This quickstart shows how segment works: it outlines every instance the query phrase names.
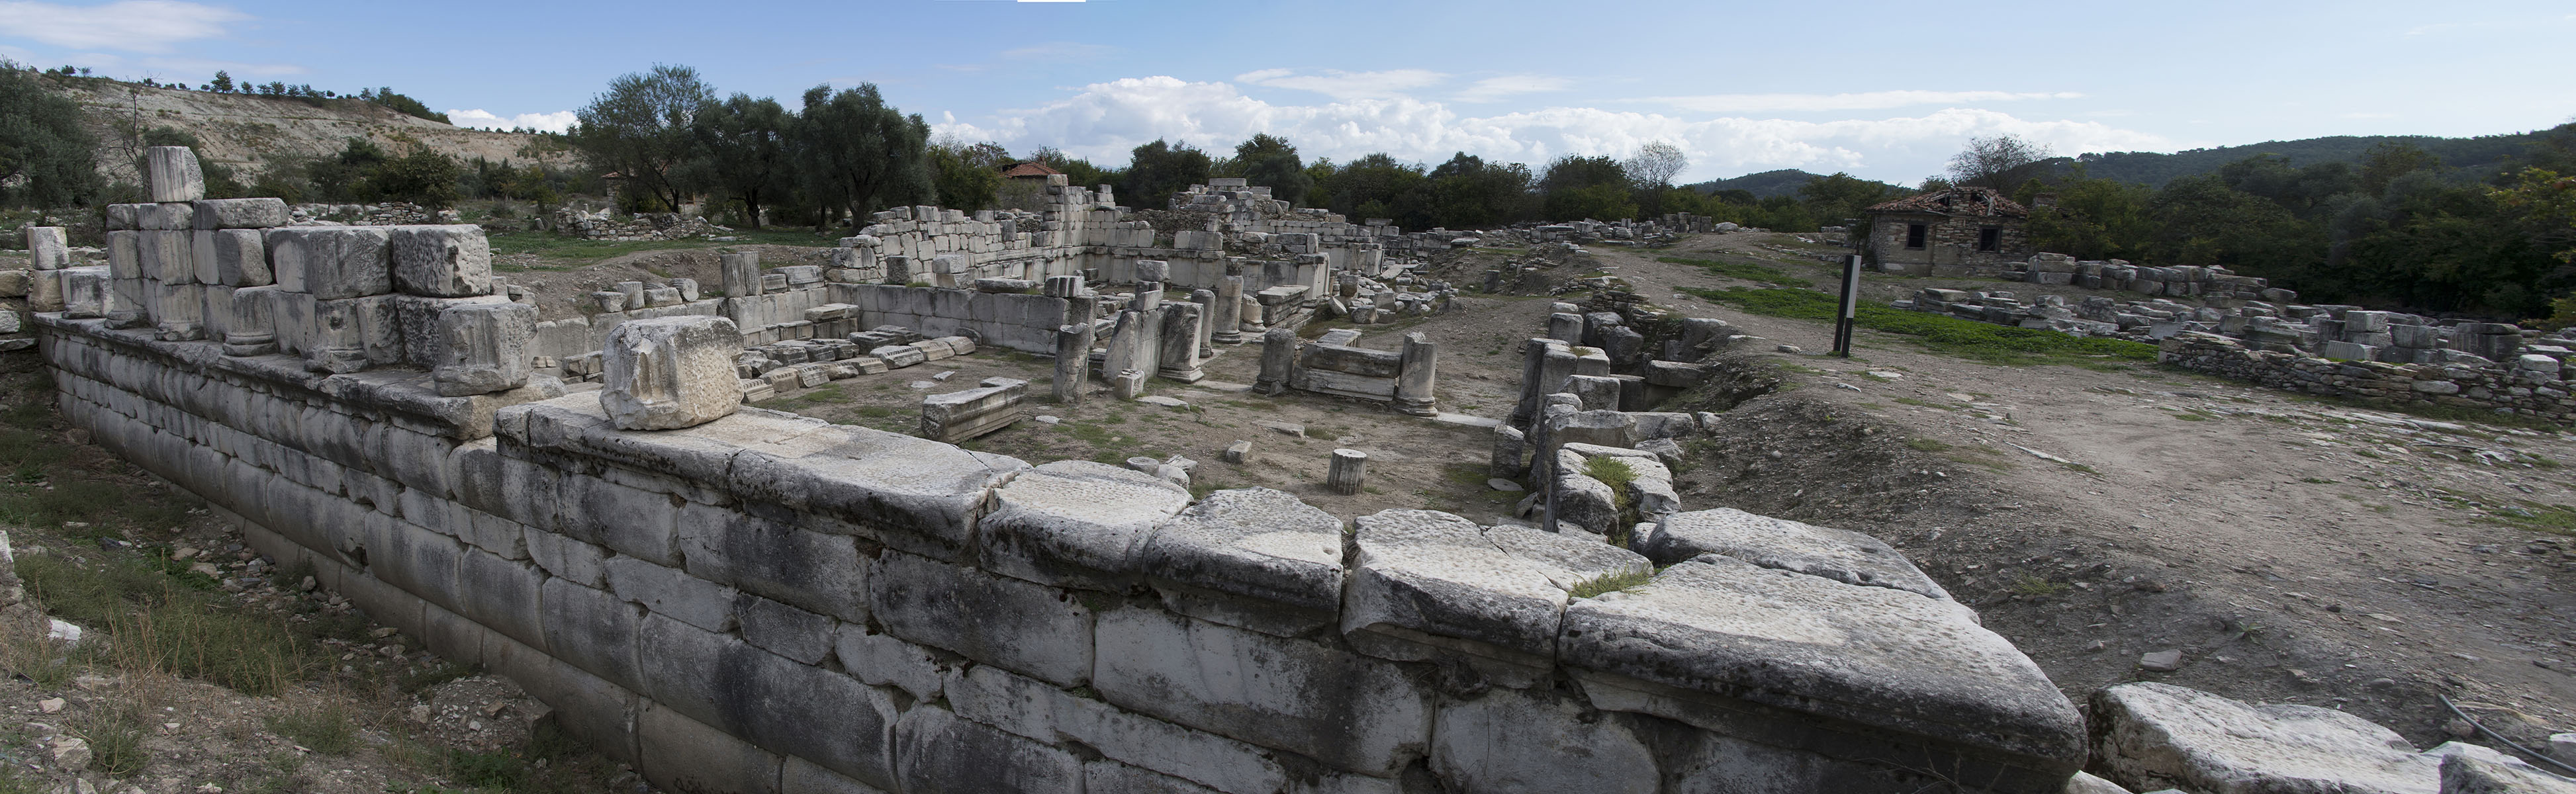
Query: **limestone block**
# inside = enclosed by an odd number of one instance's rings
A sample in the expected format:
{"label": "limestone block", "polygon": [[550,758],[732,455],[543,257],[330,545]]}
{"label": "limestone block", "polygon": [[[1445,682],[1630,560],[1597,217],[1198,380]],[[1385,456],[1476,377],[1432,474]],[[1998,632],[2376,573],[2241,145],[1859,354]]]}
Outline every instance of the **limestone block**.
{"label": "limestone block", "polygon": [[147,230],[188,231],[194,228],[194,212],[192,203],[183,202],[135,204],[137,228]]}
{"label": "limestone block", "polygon": [[195,277],[198,282],[235,287],[254,287],[274,283],[265,248],[263,231],[256,229],[220,229],[195,231],[192,247],[196,264]]}
{"label": "limestone block", "polygon": [[1085,583],[1100,580],[1100,574],[1122,574],[1131,571],[1139,548],[1156,525],[1180,512],[1191,500],[1186,488],[1119,466],[1076,460],[1042,464],[1018,476],[994,493],[995,508],[979,522],[987,567],[997,572],[1047,584]]}
{"label": "limestone block", "polygon": [[1216,491],[1178,515],[1159,524],[1137,555],[1135,569],[1150,578],[1168,606],[1185,615],[1290,637],[1332,621],[1339,609],[1343,583],[1342,555],[1343,521],[1284,492],[1263,488]]}
{"label": "limestone block", "polygon": [[390,234],[386,227],[290,227],[269,230],[265,238],[276,283],[289,291],[304,292],[323,300],[351,298],[392,292],[389,246]]}
{"label": "limestone block", "polygon": [[709,632],[723,632],[733,628],[737,594],[733,589],[691,576],[679,570],[623,555],[607,558],[603,564],[609,589],[624,601],[642,605],[655,615],[665,616]]}
{"label": "limestone block", "polygon": [[[1904,756],[1922,759],[1909,764],[1956,771],[2003,790],[2040,790],[2061,784],[2085,759],[2083,720],[2041,671],[2007,641],[1984,629],[1966,606],[1887,588],[1859,586],[1709,555],[1660,570],[1647,585],[1576,601],[1565,609],[1558,660],[1575,671],[1596,708],[1643,712],[1772,744],[1859,755],[1855,760]],[[1749,727],[1738,716],[1745,702],[1869,726],[1880,739],[1788,728],[1776,721]],[[1862,745],[1879,740],[1896,746],[1872,749]]]}
{"label": "limestone block", "polygon": [[241,198],[237,199],[206,199],[193,201],[194,228],[200,230],[259,229],[287,226],[292,220],[286,201],[276,198]]}
{"label": "limestone block", "polygon": [[741,395],[732,363],[742,349],[741,335],[731,321],[720,317],[684,316],[628,321],[613,329],[603,355],[604,386],[599,399],[619,429],[654,430],[694,427],[730,414],[740,407]]}
{"label": "limestone block", "polygon": [[888,634],[869,631],[863,624],[844,624],[835,637],[835,653],[842,666],[849,674],[870,685],[897,687],[917,700],[928,701],[940,697],[943,689],[942,676],[953,667],[948,660],[956,659],[928,648],[903,641]]}
{"label": "limestone block", "polygon": [[781,794],[775,783],[780,777],[782,757],[669,708],[647,701],[636,716],[639,771],[658,787],[670,791],[725,792],[729,794]]}
{"label": "limestone block", "polygon": [[2092,698],[2092,719],[2099,725],[2093,737],[2094,771],[2135,791],[2175,787],[2218,792],[2316,791],[2321,792],[2434,792],[2441,789],[2442,758],[2417,752],[2399,734],[2359,717],[2327,708],[2290,704],[2254,705],[2187,688],[2151,682],[2118,685],[2098,691]]}
{"label": "limestone block", "polygon": [[450,306],[438,314],[440,337],[439,352],[431,375],[440,396],[462,396],[499,392],[524,386],[532,374],[529,346],[534,337],[537,307],[516,303]]}
{"label": "limestone block", "polygon": [[952,565],[911,554],[890,551],[880,556],[867,572],[870,615],[890,634],[905,641],[940,648],[1061,686],[1081,685],[1093,674],[1093,615],[1090,609],[1054,589],[1016,579]]}
{"label": "limestone block", "polygon": [[403,293],[429,297],[466,297],[490,294],[492,284],[491,257],[487,239],[481,226],[469,224],[451,225],[415,225],[391,227],[389,233],[392,285]]}
{"label": "limestone block", "polygon": [[157,202],[187,202],[205,198],[205,177],[193,150],[183,146],[154,146],[146,149],[145,185],[149,200]]}
{"label": "limestone block", "polygon": [[1024,413],[1019,406],[1027,394],[1027,381],[996,377],[980,388],[926,396],[921,404],[920,433],[922,437],[949,443],[958,443],[1003,429],[1016,422]]}
{"label": "limestone block", "polygon": [[959,718],[947,710],[923,705],[905,713],[895,727],[895,764],[904,792],[1072,792],[1084,790],[1082,762],[1066,751],[991,727]]}
{"label": "limestone block", "polygon": [[149,314],[163,341],[180,341],[199,338],[203,331],[204,317],[203,290],[194,284],[171,284],[165,283],[151,290]]}
{"label": "limestone block", "polygon": [[1388,776],[1425,749],[1430,727],[1430,693],[1396,666],[1309,641],[1284,638],[1190,619],[1155,610],[1129,607],[1102,614],[1099,627],[1100,660],[1093,685],[1105,701],[1124,709],[1259,745],[1302,753],[1332,766],[1368,775]]}
{"label": "limestone block", "polygon": [[108,268],[100,266],[92,267],[70,268],[52,271],[42,271],[40,278],[57,279],[61,285],[63,310],[68,318],[95,318],[104,316],[109,301]]}
{"label": "limestone block", "polygon": [[1574,699],[1497,687],[1465,702],[1444,703],[1436,717],[1430,756],[1431,767],[1447,784],[1465,791],[1588,792],[1650,794],[1659,791],[1660,772],[1655,752],[1624,715],[1588,715],[1586,706]]}
{"label": "limestone block", "polygon": [[1669,514],[1635,547],[1660,564],[1675,564],[1707,554],[1724,555],[1762,567],[1794,571],[1852,584],[1894,588],[1944,600],[1950,595],[1896,550],[1870,535],[1752,514],[1730,508]]}
{"label": "limestone block", "polygon": [[195,283],[196,265],[193,249],[193,232],[171,230],[148,230],[137,233],[136,243],[141,276],[159,281],[164,285],[181,285]]}
{"label": "limestone block", "polygon": [[925,362],[927,357],[920,348],[910,345],[885,345],[870,350],[870,355],[882,360],[891,368],[902,368]]}
{"label": "limestone block", "polygon": [[867,619],[865,571],[858,540],[848,535],[823,533],[791,522],[775,521],[730,509],[706,508],[693,504],[682,511],[676,523],[676,538],[689,575],[754,593],[803,609],[859,623]]}
{"label": "limestone block", "polygon": [[1288,790],[1288,771],[1267,756],[1270,750],[1124,711],[1094,699],[1082,698],[1040,682],[982,665],[951,674],[944,693],[958,716],[1022,736],[1048,741],[1071,739],[1123,764],[1185,779],[1217,790],[1268,792]]}
{"label": "limestone block", "polygon": [[828,617],[747,593],[741,596],[736,608],[741,636],[750,644],[805,665],[819,665],[834,652],[833,631],[836,621]]}
{"label": "limestone block", "polygon": [[60,270],[70,266],[71,261],[65,227],[31,226],[26,229],[26,241],[33,270],[42,271]]}

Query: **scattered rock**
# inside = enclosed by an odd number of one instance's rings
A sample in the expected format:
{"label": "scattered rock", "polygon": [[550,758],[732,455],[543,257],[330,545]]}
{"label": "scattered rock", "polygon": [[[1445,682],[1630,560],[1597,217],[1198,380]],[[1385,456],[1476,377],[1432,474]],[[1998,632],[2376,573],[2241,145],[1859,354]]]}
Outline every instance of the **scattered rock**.
{"label": "scattered rock", "polygon": [[46,698],[38,702],[38,706],[41,711],[48,714],[59,712],[66,706],[66,701],[61,698]]}
{"label": "scattered rock", "polygon": [[1063,420],[1059,417],[1051,415],[1038,415],[1032,418],[1043,424],[1054,425],[1059,423]]}
{"label": "scattered rock", "polygon": [[2156,672],[2172,672],[2178,670],[2181,665],[2182,653],[2178,648],[2147,653],[2141,656],[2138,665],[2144,669]]}
{"label": "scattered rock", "polygon": [[1162,395],[1148,395],[1137,398],[1139,402],[1175,409],[1188,407],[1188,403],[1180,399]]}
{"label": "scattered rock", "polygon": [[1251,442],[1244,440],[1238,440],[1226,447],[1221,453],[1221,460],[1230,464],[1240,465],[1244,462],[1251,448]]}
{"label": "scattered rock", "polygon": [[1795,355],[1802,355],[1804,352],[1800,346],[1788,344],[1780,344],[1774,349],[1778,352]]}
{"label": "scattered rock", "polygon": [[93,752],[86,740],[76,737],[61,737],[50,741],[49,751],[56,764],[66,771],[78,773],[85,770],[93,757]]}
{"label": "scattered rock", "polygon": [[1492,478],[1486,483],[1491,490],[1503,492],[1521,492],[1525,490],[1521,485],[1510,480],[1498,478]]}

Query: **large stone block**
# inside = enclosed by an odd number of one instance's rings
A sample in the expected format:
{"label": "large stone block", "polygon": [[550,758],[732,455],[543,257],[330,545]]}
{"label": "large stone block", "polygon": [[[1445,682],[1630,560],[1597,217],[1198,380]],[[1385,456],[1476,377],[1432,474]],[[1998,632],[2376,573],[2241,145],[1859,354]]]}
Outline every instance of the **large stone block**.
{"label": "large stone block", "polygon": [[1586,705],[1576,700],[1528,691],[1494,688],[1473,699],[1442,704],[1436,717],[1430,760],[1432,769],[1452,786],[1464,791],[1585,792],[1643,794],[1659,792],[1660,774],[1656,752],[1625,715],[1589,713]]}
{"label": "large stone block", "polygon": [[1637,548],[1659,564],[1675,564],[1706,554],[1720,554],[1763,567],[1795,571],[1853,584],[1895,588],[1946,600],[1948,594],[1895,549],[1869,535],[1752,514],[1730,508],[1670,514],[1640,540]]}
{"label": "large stone block", "polygon": [[1287,493],[1265,488],[1217,491],[1156,528],[1138,553],[1135,569],[1150,580],[1173,610],[1204,619],[1289,637],[1332,622],[1339,610],[1344,578],[1342,565],[1343,521]]}
{"label": "large stone block", "polygon": [[146,149],[145,185],[149,200],[157,202],[188,202],[204,198],[205,182],[201,166],[193,150],[183,146],[154,146]]}
{"label": "large stone block", "polygon": [[958,716],[1040,741],[1073,740],[1123,764],[1180,777],[1219,791],[1274,792],[1289,789],[1289,772],[1270,758],[1268,749],[1124,711],[1095,699],[1084,698],[1040,682],[984,665],[952,673],[944,691],[949,704]]}
{"label": "large stone block", "polygon": [[1429,648],[1443,648],[1542,669],[1555,655],[1558,619],[1572,588],[1583,581],[1614,574],[1635,574],[1651,569],[1643,557],[1598,542],[1513,527],[1486,530],[1458,516],[1427,510],[1389,510],[1356,519],[1353,563],[1340,626],[1359,643],[1367,633],[1421,648],[1367,646],[1371,652],[1408,660],[1430,658]]}
{"label": "large stone block", "polygon": [[1369,775],[1390,776],[1427,747],[1431,713],[1428,691],[1395,665],[1309,641],[1281,638],[1147,609],[1125,608],[1102,614],[1098,628],[1099,662],[1092,684],[1106,701],[1119,707],[1243,741],[1303,754],[1338,768]]}
{"label": "large stone block", "polygon": [[2418,753],[2401,736],[2368,720],[2332,709],[2292,704],[2254,705],[2187,688],[2152,682],[2117,685],[2098,691],[2092,699],[2094,773],[2138,791],[2175,787],[2232,794],[2263,792],[2433,792],[2441,789],[2441,757]]}
{"label": "large stone block", "polygon": [[641,688],[636,643],[641,615],[630,604],[607,592],[578,584],[561,576],[547,579],[542,586],[544,644],[555,657],[623,687]]}
{"label": "large stone block", "polygon": [[1929,769],[1983,781],[1998,791],[2052,791],[2083,763],[2082,719],[2042,672],[2007,641],[1982,628],[1966,606],[1888,588],[1859,586],[1711,555],[1665,568],[1647,585],[1576,601],[1564,611],[1558,660],[1573,669],[1596,708],[1654,714],[1712,730],[1883,766]]}
{"label": "large stone block", "polygon": [[676,537],[688,570],[692,575],[761,595],[808,610],[863,624],[867,618],[865,569],[857,537],[813,531],[792,520],[773,520],[757,515],[723,509],[701,509],[694,505],[680,513]]}
{"label": "large stone block", "polygon": [[1092,673],[1093,611],[1059,590],[891,550],[879,557],[867,573],[870,613],[888,633],[906,641],[936,647],[1062,686],[1082,685]]}
{"label": "large stone block", "polygon": [[662,705],[646,704],[637,716],[638,766],[643,775],[663,790],[707,794],[778,794],[782,757]]}
{"label": "large stone block", "polygon": [[70,266],[70,255],[65,227],[31,226],[26,229],[26,241],[32,268],[41,271],[61,270]]}
{"label": "large stone block", "polygon": [[482,227],[470,224],[451,225],[416,225],[391,227],[390,234],[392,283],[402,293],[429,297],[466,297],[489,294],[492,286],[491,253]]}
{"label": "large stone block", "polygon": [[292,222],[288,206],[281,198],[241,198],[237,199],[207,199],[194,201],[194,227],[199,230],[256,229],[285,226]]}
{"label": "large stone block", "polygon": [[1082,761],[1065,751],[991,727],[961,719],[947,710],[923,705],[905,713],[896,726],[895,755],[903,792],[1074,792],[1083,790]]}
{"label": "large stone block", "polygon": [[266,242],[276,283],[289,291],[308,293],[325,300],[384,294],[393,291],[388,249],[390,234],[386,227],[291,227],[268,230]]}
{"label": "large stone block", "polygon": [[631,321],[618,325],[610,334],[602,362],[606,380],[599,399],[618,429],[672,429],[696,426],[729,415],[740,407],[741,397],[733,362],[742,349],[742,336],[732,321],[720,317],[684,316]]}
{"label": "large stone block", "polygon": [[195,277],[202,283],[235,287],[253,287],[271,284],[274,280],[265,249],[265,233],[257,229],[220,229],[195,231],[192,249],[197,263]]}
{"label": "large stone block", "polygon": [[450,306],[439,313],[440,346],[432,372],[435,389],[440,396],[465,396],[505,391],[526,385],[532,373],[529,344],[534,337],[537,313],[536,306],[515,303]]}
{"label": "large stone block", "polygon": [[1102,576],[1129,573],[1138,549],[1155,525],[1186,508],[1191,498],[1185,489],[1149,474],[1097,462],[1075,460],[1043,464],[1020,474],[994,493],[995,509],[978,523],[987,566],[997,572],[1047,584],[1097,583]]}
{"label": "large stone block", "polygon": [[143,277],[154,279],[165,285],[181,285],[195,283],[196,265],[193,249],[193,232],[174,230],[145,230],[137,233],[137,248],[140,273]]}

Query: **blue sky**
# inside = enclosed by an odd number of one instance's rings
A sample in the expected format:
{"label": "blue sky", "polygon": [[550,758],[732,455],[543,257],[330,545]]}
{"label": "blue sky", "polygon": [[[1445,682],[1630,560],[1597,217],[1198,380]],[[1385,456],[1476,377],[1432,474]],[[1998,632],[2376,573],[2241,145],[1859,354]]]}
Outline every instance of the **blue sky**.
{"label": "blue sky", "polygon": [[899,108],[923,114],[942,133],[1026,152],[1047,144],[1114,166],[1129,148],[1160,136],[1223,149],[1259,130],[1286,136],[1308,156],[1346,159],[1375,151],[1434,164],[1456,151],[1536,164],[1566,153],[1623,156],[1647,140],[1677,141],[1692,158],[1685,181],[1792,167],[1911,183],[1936,172],[1969,136],[2014,133],[2064,152],[2182,149],[2341,134],[2473,135],[2536,130],[2576,118],[2576,9],[2567,2],[2407,3],[1991,3],[1413,2],[1106,0],[1036,3],[1004,0],[772,3],[748,12],[705,3],[51,2],[0,0],[0,55],[39,66],[85,65],[104,75],[202,83],[219,67],[238,77],[342,90],[388,85],[472,125],[561,124],[614,76],[666,62],[693,65],[719,90],[794,99],[811,85],[876,82]]}

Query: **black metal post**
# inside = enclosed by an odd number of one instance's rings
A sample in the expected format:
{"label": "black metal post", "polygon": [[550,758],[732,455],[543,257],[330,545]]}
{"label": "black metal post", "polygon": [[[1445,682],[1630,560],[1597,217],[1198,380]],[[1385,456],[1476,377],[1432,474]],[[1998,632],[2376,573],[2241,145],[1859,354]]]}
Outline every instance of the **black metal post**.
{"label": "black metal post", "polygon": [[1861,261],[1860,255],[1848,255],[1845,260],[1840,299],[1836,319],[1833,353],[1842,358],[1850,358],[1856,320]]}

